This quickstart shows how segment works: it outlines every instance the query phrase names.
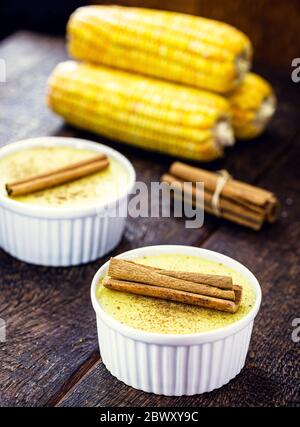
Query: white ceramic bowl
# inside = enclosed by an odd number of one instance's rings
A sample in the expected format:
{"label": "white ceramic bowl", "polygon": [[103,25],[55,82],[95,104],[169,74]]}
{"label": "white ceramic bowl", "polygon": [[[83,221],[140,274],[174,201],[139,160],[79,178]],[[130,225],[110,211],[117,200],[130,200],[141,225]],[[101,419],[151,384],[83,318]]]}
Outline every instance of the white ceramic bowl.
{"label": "white ceramic bowl", "polygon": [[[129,178],[120,197],[105,204],[101,203],[91,207],[75,207],[58,208],[40,207],[18,202],[0,194],[0,247],[13,256],[23,261],[34,264],[49,266],[70,266],[89,262],[103,256],[116,247],[120,240],[124,229],[127,210],[127,197],[135,182],[135,172],[131,163],[120,153],[104,145],[90,141],[75,138],[57,137],[42,137],[16,142],[0,148],[0,159],[14,152],[32,147],[45,146],[67,146],[101,152],[118,161],[127,170]],[[110,208],[114,209],[116,204],[122,215],[115,217],[110,214]]]}
{"label": "white ceramic bowl", "polygon": [[248,269],[238,262],[224,255],[205,249],[185,246],[166,245],[140,248],[126,252],[117,257],[127,259],[133,259],[138,257],[174,253],[201,257],[224,264],[243,274],[253,287],[256,298],[254,306],[247,315],[235,323],[213,331],[194,334],[173,335],[145,332],[122,324],[113,318],[103,310],[96,297],[96,288],[99,281],[106,273],[108,266],[108,261],[99,269],[93,280],[91,288],[91,297],[96,316],[100,351],[102,360],[106,367],[115,377],[134,388],[153,393],[171,396],[192,395],[211,391],[226,384],[240,372],[244,365],[249,345],[254,319],[259,309],[261,301],[261,291],[258,281]]}

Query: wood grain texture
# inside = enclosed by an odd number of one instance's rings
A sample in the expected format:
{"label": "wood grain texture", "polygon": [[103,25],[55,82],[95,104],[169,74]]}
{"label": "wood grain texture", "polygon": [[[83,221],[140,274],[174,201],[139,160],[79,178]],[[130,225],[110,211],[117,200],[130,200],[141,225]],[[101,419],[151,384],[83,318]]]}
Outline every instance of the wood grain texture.
{"label": "wood grain texture", "polygon": [[298,36],[299,31],[300,9],[298,0],[257,0],[194,0],[182,1],[138,0],[119,0],[117,1],[92,1],[92,3],[99,3],[118,4],[126,6],[145,7],[169,10],[197,15],[226,22],[238,28],[244,32],[249,36],[253,43],[255,51],[254,59],[274,64],[280,64],[290,67],[292,58],[299,57],[300,45],[300,40]]}
{"label": "wood grain texture", "polygon": [[60,38],[41,37],[32,33],[21,33],[17,36],[12,36],[4,40],[0,45],[0,58],[4,59],[6,65],[7,83],[0,83],[0,146],[13,141],[20,140],[24,138],[47,135],[54,132],[58,127],[60,122],[58,118],[51,114],[45,104],[45,94],[46,82],[50,72],[59,61],[66,57],[65,47]]}
{"label": "wood grain texture", "polygon": [[[90,264],[74,268],[56,268],[36,267],[17,261],[0,250],[0,314],[7,322],[7,343],[0,345],[0,406],[21,405],[31,406],[55,404],[62,400],[68,391],[72,391],[61,404],[66,405],[120,405],[131,404],[131,397],[136,405],[149,404],[149,395],[133,391],[114,380],[101,364],[94,365],[99,357],[94,314],[90,303],[89,290],[91,278],[107,257]],[[70,127],[63,126],[62,121],[46,109],[44,96],[47,78],[53,67],[66,56],[63,40],[25,33],[19,33],[0,44],[0,57],[5,58],[8,68],[8,82],[0,86],[0,145],[27,137],[50,135],[62,135],[82,137],[104,142],[125,154],[134,163],[138,179],[148,183],[158,180],[161,174],[167,170],[172,159],[128,147],[85,132],[80,132]],[[279,111],[268,130],[263,136],[255,141],[243,142],[227,152],[226,158],[207,166],[213,169],[225,167],[238,178],[262,182],[272,187],[274,174],[272,170],[296,143],[295,137],[300,128],[300,113],[297,108],[300,93],[280,72],[260,67],[263,72],[275,86],[279,99]],[[164,218],[141,218],[128,220],[123,241],[113,254],[149,244],[172,243],[200,246],[222,224],[215,241],[209,239],[209,244],[214,245],[220,240],[220,249],[230,254],[230,249],[246,259],[253,260],[253,251],[267,251],[269,240],[277,228],[268,228],[259,234],[207,216],[204,227],[198,230],[185,229],[183,220]],[[269,379],[257,383],[265,396],[263,401],[273,403],[273,397],[268,397],[268,386],[275,390],[274,395],[279,403],[291,402],[295,398],[290,390],[285,401],[275,386],[286,361],[291,364],[296,350],[291,347],[289,356],[281,355],[281,368],[273,364],[275,384]],[[246,368],[252,380],[246,383],[235,382],[234,394],[240,397],[240,402],[255,404],[255,394],[247,400],[253,378],[263,376],[254,363]],[[232,393],[231,388],[217,392],[221,397],[217,398],[214,393],[208,396],[207,404],[225,404]],[[274,317],[280,308],[275,296],[267,321],[270,329]],[[286,333],[276,329],[276,343],[280,346],[285,346]],[[157,398],[157,404],[185,404],[183,400]],[[259,347],[262,359],[268,359],[268,347]],[[292,258],[289,265],[293,274],[297,275],[297,266]],[[265,271],[270,275],[273,264],[280,269],[279,258]],[[288,179],[283,185],[291,185],[291,198],[295,193],[294,185]],[[288,217],[284,220],[295,227],[295,236],[297,227]],[[291,385],[289,377],[285,380],[288,391]],[[264,262],[268,262],[269,252],[264,255]],[[277,226],[282,232],[282,223]],[[283,243],[281,239],[275,249]]]}

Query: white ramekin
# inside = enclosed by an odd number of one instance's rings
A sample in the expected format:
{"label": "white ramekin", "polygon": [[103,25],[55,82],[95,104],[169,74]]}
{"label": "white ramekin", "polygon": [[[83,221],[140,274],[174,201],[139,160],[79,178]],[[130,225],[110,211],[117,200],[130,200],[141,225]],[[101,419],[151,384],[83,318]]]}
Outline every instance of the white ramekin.
{"label": "white ramekin", "polygon": [[143,391],[170,396],[193,395],[211,391],[226,384],[240,372],[244,365],[249,345],[254,319],[259,309],[261,301],[261,290],[258,281],[248,269],[238,262],[224,255],[205,249],[185,246],[165,245],[140,248],[123,253],[118,257],[126,259],[133,259],[138,257],[174,253],[201,257],[224,264],[243,274],[253,287],[256,297],[254,306],[250,312],[240,320],[223,328],[197,334],[171,335],[145,332],[122,324],[113,318],[103,310],[96,297],[96,288],[99,281],[106,273],[108,266],[108,261],[99,269],[93,280],[91,288],[91,296],[93,307],[96,313],[99,344],[102,360],[106,367],[113,375],[126,384]]}
{"label": "white ramekin", "polygon": [[[94,142],[75,138],[59,137],[42,137],[16,142],[0,148],[0,159],[14,152],[32,147],[45,146],[67,146],[101,152],[116,160],[126,168],[129,178],[120,197],[106,204],[100,203],[90,207],[75,207],[58,208],[40,207],[18,202],[0,194],[0,247],[13,256],[21,260],[29,263],[47,266],[67,266],[76,265],[92,261],[103,256],[116,247],[120,240],[124,229],[127,210],[127,198],[135,183],[135,172],[131,163],[120,153],[104,145]],[[117,206],[121,215],[117,216],[110,215],[110,210]]]}

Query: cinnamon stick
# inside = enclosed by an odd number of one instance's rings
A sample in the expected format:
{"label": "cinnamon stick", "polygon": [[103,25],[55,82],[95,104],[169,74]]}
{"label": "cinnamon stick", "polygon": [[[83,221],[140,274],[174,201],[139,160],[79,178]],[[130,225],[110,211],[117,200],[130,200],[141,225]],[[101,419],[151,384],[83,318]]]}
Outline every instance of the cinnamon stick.
{"label": "cinnamon stick", "polygon": [[[219,287],[205,284],[193,281],[189,281],[182,278],[175,277],[173,272],[165,274],[160,270],[150,269],[146,266],[117,258],[111,258],[108,271],[108,275],[113,279],[122,280],[139,283],[171,289],[184,291],[197,294],[235,301],[235,294],[233,289],[229,290],[220,289]],[[215,283],[218,283],[219,276],[216,276]]]}
{"label": "cinnamon stick", "polygon": [[44,173],[11,183],[6,184],[6,190],[9,196],[15,197],[16,196],[20,196],[47,189],[73,181],[100,171],[109,166],[109,161],[106,155],[100,154],[89,159],[61,168]]}
{"label": "cinnamon stick", "polygon": [[237,307],[237,309],[239,308],[242,298],[242,287],[238,285],[234,285],[233,287],[235,294],[235,303]]}
{"label": "cinnamon stick", "polygon": [[200,306],[206,308],[232,313],[236,313],[239,307],[239,303],[227,300],[188,292],[181,290],[171,289],[159,286],[153,286],[141,283],[114,279],[106,276],[103,281],[103,285],[107,288],[123,292],[163,299],[182,303]]}
{"label": "cinnamon stick", "polygon": [[[227,196],[238,200],[242,203],[244,203],[248,206],[250,204],[264,206],[269,200],[274,203],[274,195],[268,191],[234,179],[229,181],[225,184],[224,191]],[[174,162],[170,168],[170,174],[183,180],[189,182],[203,182],[206,188],[213,193],[214,193],[219,175],[215,173],[199,168],[188,165],[181,162]]]}
{"label": "cinnamon stick", "polygon": [[[206,285],[213,286],[226,290],[233,290],[233,284],[231,276],[226,276],[218,275],[197,273],[193,272],[189,272],[173,270],[167,270],[156,267],[146,265],[142,264],[145,268],[156,271],[161,274],[188,281]],[[135,265],[137,264],[132,261],[126,261]]]}
{"label": "cinnamon stick", "polygon": [[[245,183],[234,179],[229,179],[225,184],[221,192],[219,200],[219,206],[220,216],[232,221],[259,231],[264,221],[273,222],[277,219],[279,211],[279,204],[278,200],[274,194],[266,190]],[[179,162],[174,162],[171,166],[168,174],[162,175],[162,181],[177,185],[182,192],[184,182],[204,182],[204,207],[207,212],[214,214],[215,212],[212,205],[214,195],[220,175],[209,171],[198,168]],[[192,193],[193,199],[196,199],[197,190],[193,186]]]}
{"label": "cinnamon stick", "polygon": [[[262,227],[265,217],[265,212],[261,209],[253,210],[250,207],[246,209],[237,202],[230,201],[223,197],[220,197],[220,204],[221,216],[224,218],[239,224],[253,229],[258,230]],[[197,197],[197,189],[192,186],[191,193],[189,188],[184,187],[184,182],[169,174],[165,174],[160,178],[164,182],[177,186],[180,193],[178,194],[183,194],[183,192],[189,196],[189,200],[192,200],[193,207],[203,208],[197,205],[197,200],[201,200],[200,195]],[[204,207],[205,211],[214,215],[214,211],[212,207],[212,202],[213,194],[205,190],[204,193]],[[176,199],[176,194],[173,195]]]}

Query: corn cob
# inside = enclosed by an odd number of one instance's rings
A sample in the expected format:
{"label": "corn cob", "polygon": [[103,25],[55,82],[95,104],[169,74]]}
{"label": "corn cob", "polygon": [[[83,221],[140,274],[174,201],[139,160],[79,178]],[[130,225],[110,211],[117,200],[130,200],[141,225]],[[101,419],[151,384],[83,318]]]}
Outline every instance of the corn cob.
{"label": "corn cob", "polygon": [[224,146],[233,144],[234,140],[232,130],[229,123],[230,111],[229,103],[221,96],[191,88],[169,83],[99,66],[68,61],[58,65],[49,80],[48,105],[68,122],[81,128],[93,131],[107,137],[147,149],[182,157],[197,160],[208,161],[221,156]]}
{"label": "corn cob", "polygon": [[248,38],[237,29],[221,22],[178,13],[146,9],[115,6],[88,6],[79,9],[72,15],[68,24],[68,44],[70,55],[77,59],[122,69],[221,93],[225,93],[233,89],[243,78],[249,68],[252,54],[252,47]]}
{"label": "corn cob", "polygon": [[228,97],[232,110],[234,131],[237,138],[244,139],[249,139],[259,136],[263,131],[267,125],[274,113],[276,108],[276,99],[272,88],[266,80],[253,73],[247,73],[247,74],[244,80]]}

